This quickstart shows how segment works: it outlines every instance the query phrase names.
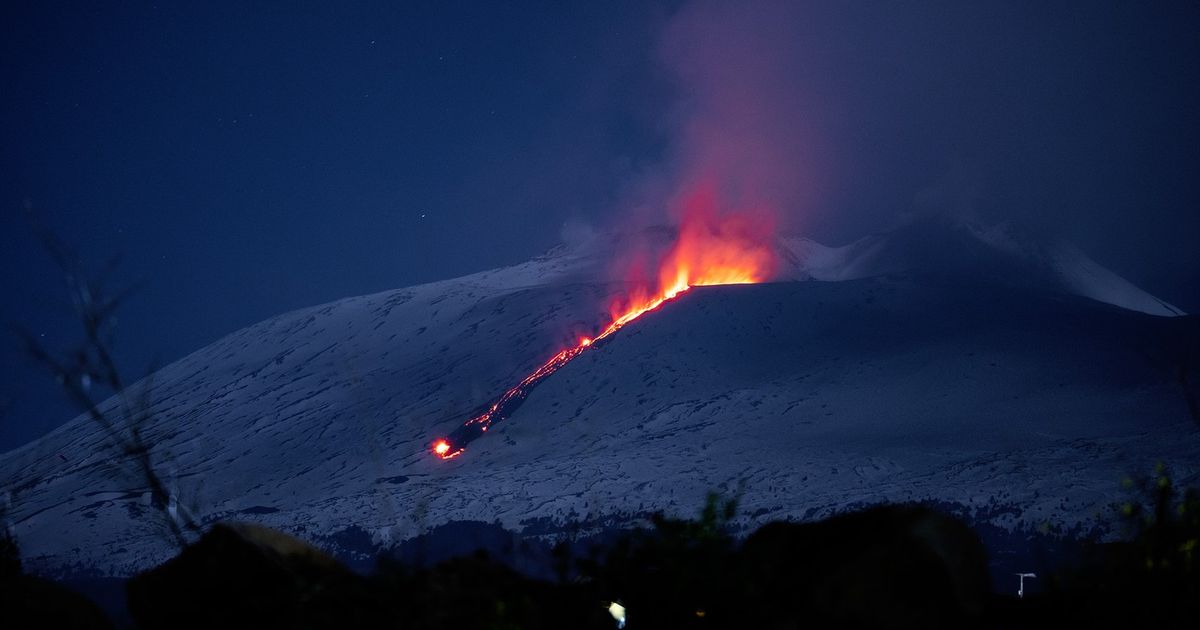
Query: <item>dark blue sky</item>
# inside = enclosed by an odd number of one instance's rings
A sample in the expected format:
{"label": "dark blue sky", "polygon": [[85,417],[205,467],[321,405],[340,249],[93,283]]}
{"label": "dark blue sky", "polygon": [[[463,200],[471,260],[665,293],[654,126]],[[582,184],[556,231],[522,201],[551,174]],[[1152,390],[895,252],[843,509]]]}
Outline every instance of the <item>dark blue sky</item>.
{"label": "dark blue sky", "polygon": [[[555,245],[567,221],[611,228],[631,190],[672,176],[680,163],[679,121],[729,93],[756,107],[706,110],[760,113],[785,149],[771,166],[798,182],[787,228],[838,243],[882,227],[932,196],[1072,238],[1103,263],[1182,307],[1199,311],[1200,158],[1200,4],[1182,1],[1102,7],[1095,3],[1043,3],[746,3],[723,9],[705,3],[649,2],[107,3],[47,2],[0,8],[0,58],[4,96],[0,100],[0,252],[4,266],[0,314],[63,346],[74,338],[56,270],[26,229],[21,209],[28,201],[96,267],[114,253],[125,257],[119,279],[147,284],[122,312],[117,335],[122,358],[135,374],[154,357],[168,362],[245,325],[284,311],[339,298],[445,278],[524,260]],[[33,370],[13,341],[0,345],[0,449],[12,448],[60,424],[72,413],[42,373]]]}

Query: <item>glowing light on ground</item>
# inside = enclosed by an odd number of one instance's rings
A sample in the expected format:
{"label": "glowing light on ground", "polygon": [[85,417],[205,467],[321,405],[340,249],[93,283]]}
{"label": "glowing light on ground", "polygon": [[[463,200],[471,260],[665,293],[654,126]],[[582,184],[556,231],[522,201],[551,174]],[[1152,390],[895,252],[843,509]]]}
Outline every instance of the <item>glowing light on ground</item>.
{"label": "glowing light on ground", "polygon": [[516,408],[536,385],[584,351],[594,348],[631,322],[696,286],[758,283],[767,280],[775,270],[775,254],[773,244],[774,225],[767,217],[747,213],[718,216],[715,192],[703,189],[686,200],[677,238],[658,265],[658,277],[651,282],[632,280],[635,287],[626,297],[610,304],[611,322],[595,337],[582,337],[571,347],[561,350],[518,383],[499,396],[485,411],[469,420],[448,437],[440,438],[433,443],[433,453],[443,459],[450,459],[463,453],[467,443],[487,431],[491,424]]}

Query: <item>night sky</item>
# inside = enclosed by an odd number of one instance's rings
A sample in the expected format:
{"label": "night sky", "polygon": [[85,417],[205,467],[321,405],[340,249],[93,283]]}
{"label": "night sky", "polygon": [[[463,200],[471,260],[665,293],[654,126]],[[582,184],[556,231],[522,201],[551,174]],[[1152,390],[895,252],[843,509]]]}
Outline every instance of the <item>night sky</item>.
{"label": "night sky", "polygon": [[[543,252],[580,228],[610,229],[667,220],[657,201],[697,168],[717,169],[770,199],[787,230],[835,245],[896,224],[901,216],[934,210],[1018,223],[1048,236],[1071,238],[1103,264],[1187,311],[1200,310],[1200,3],[1057,3],[483,2],[275,3],[48,3],[6,3],[0,11],[0,134],[0,252],[4,266],[0,314],[63,348],[76,338],[58,271],[33,238],[22,210],[29,205],[96,269],[113,254],[123,256],[118,281],[146,284],[120,313],[119,357],[133,375],[155,360],[167,363],[246,325],[288,310],[520,262]],[[67,421],[73,412],[10,336],[0,347],[0,450],[18,446]]]}

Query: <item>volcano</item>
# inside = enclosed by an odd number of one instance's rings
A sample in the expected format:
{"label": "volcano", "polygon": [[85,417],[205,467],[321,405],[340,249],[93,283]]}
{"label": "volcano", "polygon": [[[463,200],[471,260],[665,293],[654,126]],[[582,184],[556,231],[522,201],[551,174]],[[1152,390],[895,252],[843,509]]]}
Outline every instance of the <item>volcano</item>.
{"label": "volcano", "polygon": [[[356,539],[387,546],[451,522],[482,521],[549,537],[579,523],[637,524],[652,510],[690,516],[710,490],[740,493],[743,525],[783,518],[811,519],[874,502],[926,500],[963,506],[985,524],[1014,531],[1043,522],[1065,527],[1104,525],[1097,515],[1120,497],[1120,478],[1166,461],[1182,484],[1200,481],[1200,428],[1190,413],[1200,322],[1115,275],[1068,244],[1032,242],[1015,230],[924,221],[835,248],[798,238],[773,241],[775,265],[767,282],[693,286],[555,369],[461,458],[430,457],[431,438],[449,435],[559,353],[605,326],[637,290],[609,261],[632,241],[658,242],[667,252],[678,237],[672,229],[604,235],[512,267],[300,309],[237,331],[156,373],[153,424],[145,429],[179,501],[206,523],[227,519],[259,522],[307,537],[337,552]],[[128,575],[172,555],[137,477],[127,476],[101,431],[82,415],[33,443],[0,456],[0,479],[12,495],[8,518],[31,569],[46,574]]]}

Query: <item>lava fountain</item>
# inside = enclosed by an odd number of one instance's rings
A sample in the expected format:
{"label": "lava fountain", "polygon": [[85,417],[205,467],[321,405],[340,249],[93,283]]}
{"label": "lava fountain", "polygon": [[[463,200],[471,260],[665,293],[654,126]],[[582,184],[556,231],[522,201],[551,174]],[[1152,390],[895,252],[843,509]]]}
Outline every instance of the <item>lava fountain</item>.
{"label": "lava fountain", "polygon": [[773,244],[774,222],[768,214],[751,212],[732,213],[722,216],[718,214],[715,192],[704,190],[684,199],[683,212],[676,238],[659,262],[657,279],[632,278],[631,283],[634,287],[626,296],[610,305],[611,320],[596,336],[580,338],[574,345],[561,350],[497,398],[480,414],[468,420],[449,435],[435,440],[432,445],[432,453],[443,460],[461,456],[469,442],[487,432],[493,423],[512,413],[536,385],[585,351],[596,348],[630,322],[656,309],[695,286],[759,283],[767,280],[775,271],[776,259]]}

